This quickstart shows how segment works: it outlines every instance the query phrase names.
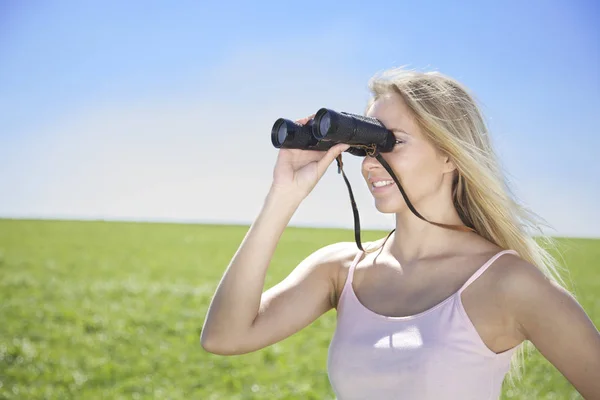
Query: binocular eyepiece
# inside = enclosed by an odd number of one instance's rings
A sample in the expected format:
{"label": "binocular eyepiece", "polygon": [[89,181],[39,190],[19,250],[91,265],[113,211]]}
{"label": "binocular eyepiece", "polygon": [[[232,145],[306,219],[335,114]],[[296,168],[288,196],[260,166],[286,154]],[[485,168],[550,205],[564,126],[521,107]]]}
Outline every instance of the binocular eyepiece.
{"label": "binocular eyepiece", "polygon": [[272,127],[271,138],[273,146],[277,148],[286,148],[325,151],[337,144],[342,143],[352,146],[346,151],[354,155],[363,157],[367,155],[367,148],[375,149],[379,152],[391,152],[395,143],[395,138],[392,132],[386,128],[380,121],[374,118],[343,112],[338,112],[325,108],[320,108],[314,117],[304,125],[282,118],[277,119]]}

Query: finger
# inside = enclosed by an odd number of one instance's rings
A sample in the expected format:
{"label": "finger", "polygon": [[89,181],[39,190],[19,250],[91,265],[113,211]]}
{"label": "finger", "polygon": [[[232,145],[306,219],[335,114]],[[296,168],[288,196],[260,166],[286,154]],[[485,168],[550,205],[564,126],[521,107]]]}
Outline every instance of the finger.
{"label": "finger", "polygon": [[328,150],[323,158],[317,162],[317,170],[320,178],[324,174],[326,170],[336,157],[344,151],[348,149],[350,146],[346,144],[339,144],[334,146]]}
{"label": "finger", "polygon": [[304,125],[310,121],[312,119],[313,119],[316,114],[313,114],[307,117],[296,120],[295,122],[299,124]]}

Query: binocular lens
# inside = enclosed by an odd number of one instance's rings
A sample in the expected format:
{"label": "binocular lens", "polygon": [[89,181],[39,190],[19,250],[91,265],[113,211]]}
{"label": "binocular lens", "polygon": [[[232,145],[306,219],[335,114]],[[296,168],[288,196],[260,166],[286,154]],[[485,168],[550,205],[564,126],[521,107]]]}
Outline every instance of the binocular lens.
{"label": "binocular lens", "polygon": [[288,130],[286,122],[283,118],[279,118],[275,123],[272,129],[271,140],[272,138],[272,143],[276,148],[280,148],[286,139],[288,134]]}
{"label": "binocular lens", "polygon": [[331,129],[332,121],[331,116],[329,110],[322,108],[316,114],[314,119],[313,132],[313,136],[318,140],[328,140],[327,135]]}
{"label": "binocular lens", "polygon": [[287,127],[285,123],[281,123],[277,131],[277,135],[278,141],[281,145],[284,142],[288,134],[287,129]]}
{"label": "binocular lens", "polygon": [[279,118],[274,124],[272,128],[271,135],[272,144],[277,148],[311,149],[320,150],[332,147],[331,143],[326,143],[320,144],[319,141],[314,138],[312,133],[313,127],[312,119],[305,124],[301,124],[284,118]]}
{"label": "binocular lens", "polygon": [[318,137],[322,138],[326,138],[327,134],[329,131],[331,127],[331,119],[329,113],[326,113],[320,118],[318,126],[318,131],[317,133]]}

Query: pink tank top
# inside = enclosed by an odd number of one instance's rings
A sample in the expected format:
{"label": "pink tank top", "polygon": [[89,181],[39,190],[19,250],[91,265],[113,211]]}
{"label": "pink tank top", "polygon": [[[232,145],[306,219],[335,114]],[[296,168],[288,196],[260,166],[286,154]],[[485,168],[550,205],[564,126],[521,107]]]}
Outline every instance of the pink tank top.
{"label": "pink tank top", "polygon": [[461,293],[487,269],[500,256],[507,253],[518,254],[512,250],[505,250],[496,254],[474,273],[457,292],[431,308],[415,315],[402,317],[389,317],[378,314],[368,309],[360,303],[352,287],[354,270],[363,253],[359,251],[351,266],[337,306],[337,326],[329,347],[328,360],[328,372],[330,382],[338,400],[368,399],[437,400],[451,399],[470,400],[497,400],[500,396],[503,380],[510,367],[510,359],[516,347],[498,354],[490,350],[481,339],[465,311],[461,299]]}

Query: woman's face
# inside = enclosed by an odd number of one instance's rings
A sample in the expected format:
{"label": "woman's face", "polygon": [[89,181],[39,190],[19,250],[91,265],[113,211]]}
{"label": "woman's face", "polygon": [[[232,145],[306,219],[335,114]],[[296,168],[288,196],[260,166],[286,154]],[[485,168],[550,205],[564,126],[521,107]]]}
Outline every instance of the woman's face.
{"label": "woman's face", "polygon": [[[443,186],[452,184],[452,172],[456,167],[426,139],[400,95],[391,93],[378,98],[369,110],[367,116],[376,118],[382,122],[386,128],[392,131],[399,142],[395,146],[391,152],[381,154],[392,168],[403,187],[410,201],[421,214],[439,201]],[[376,209],[384,213],[398,213],[404,211],[407,206],[397,186],[387,171],[375,158],[366,156],[362,163],[362,173],[375,200]],[[376,187],[374,183],[387,181],[392,183],[381,187]]]}

